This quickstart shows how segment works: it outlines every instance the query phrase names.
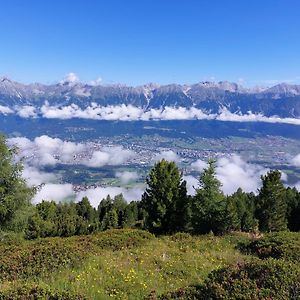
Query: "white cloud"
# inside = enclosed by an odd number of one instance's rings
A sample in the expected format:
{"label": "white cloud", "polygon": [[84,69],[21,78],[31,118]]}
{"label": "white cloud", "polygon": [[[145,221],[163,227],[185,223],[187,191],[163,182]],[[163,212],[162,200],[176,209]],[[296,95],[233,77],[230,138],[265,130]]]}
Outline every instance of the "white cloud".
{"label": "white cloud", "polygon": [[79,201],[84,197],[86,196],[94,207],[97,207],[102,199],[107,197],[108,194],[112,197],[122,193],[125,199],[129,202],[133,200],[140,200],[144,190],[138,187],[134,188],[127,189],[119,187],[98,187],[93,189],[89,189],[85,191],[79,192],[76,197],[76,200]]}
{"label": "white cloud", "polygon": [[66,74],[63,80],[60,81],[61,84],[69,83],[70,84],[74,84],[79,82],[80,80],[78,76],[75,73],[71,72],[67,74]]}
{"label": "white cloud", "polygon": [[137,180],[139,176],[138,176],[137,172],[133,172],[126,171],[122,172],[118,172],[116,173],[116,177],[120,179],[122,183],[126,184],[130,182],[135,181]]}
{"label": "white cloud", "polygon": [[150,120],[190,120],[194,119],[203,120],[215,120],[237,122],[255,122],[280,123],[300,125],[300,119],[296,118],[282,118],[275,116],[267,117],[261,114],[255,114],[249,111],[247,114],[232,113],[225,108],[224,108],[217,114],[206,114],[201,110],[193,107],[189,108],[177,107],[179,108],[167,107],[163,109],[152,109],[145,111],[141,108],[130,105],[106,106],[100,106],[94,103],[84,109],[82,109],[78,106],[74,104],[68,106],[60,107],[50,106],[47,103],[41,107],[41,113],[44,118],[56,118],[65,119],[78,118],[102,120],[120,120],[124,121],[141,120],[147,121]]}
{"label": "white cloud", "polygon": [[[246,192],[252,192],[256,193],[258,189],[261,185],[261,175],[265,174],[270,170],[258,165],[248,163],[239,156],[233,153],[231,156],[219,158],[216,163],[216,176],[220,181],[222,185],[221,188],[224,193],[229,195],[233,193],[240,187]],[[193,191],[192,186],[198,187],[198,181],[195,177],[191,176],[185,176],[187,183],[188,190]],[[191,164],[192,169],[199,170],[200,174],[207,165],[204,161],[198,160]],[[284,173],[282,173],[282,180],[287,182],[287,175]]]}
{"label": "white cloud", "polygon": [[[6,114],[13,113],[25,118],[33,117],[37,117],[37,116],[50,119],[67,119],[78,118],[83,119],[106,120],[132,121],[141,120],[145,121],[152,120],[214,120],[236,122],[254,122],[277,123],[300,125],[300,118],[281,118],[277,116],[273,116],[267,117],[261,114],[255,114],[250,111],[246,114],[237,113],[233,113],[224,108],[217,114],[209,114],[204,112],[200,109],[193,107],[189,108],[177,107],[167,107],[159,109],[151,109],[146,111],[139,107],[124,104],[118,105],[101,106],[93,102],[84,109],[75,104],[73,104],[66,106],[51,106],[47,101],[39,108],[34,108],[31,106],[16,107],[13,109],[0,105],[0,113]],[[90,91],[83,88],[78,88],[74,92],[80,96],[90,96]]]}
{"label": "white cloud", "polygon": [[199,180],[193,176],[189,175],[185,175],[187,176],[183,176],[183,178],[186,182],[186,186],[188,194],[190,195],[194,195],[195,193],[195,189],[199,187]]}
{"label": "white cloud", "polygon": [[25,157],[28,163],[38,166],[54,165],[58,163],[64,163],[73,160],[74,156],[80,153],[85,150],[85,145],[79,143],[75,143],[62,140],[58,138],[52,138],[48,136],[44,135],[43,136],[37,137],[32,141],[26,138],[22,137],[12,138],[7,141],[11,145],[16,145],[20,148],[19,157]]}
{"label": "white cloud", "polygon": [[[125,149],[119,146],[104,147],[95,151],[91,150],[88,144],[76,143],[62,140],[58,138],[52,138],[43,134],[43,136],[37,137],[32,141],[23,137],[12,138],[8,140],[10,146],[14,145],[18,146],[20,150],[18,156],[20,158],[25,158],[27,164],[40,167],[49,165],[52,166],[58,163],[71,163],[75,161],[81,161],[82,164],[92,167],[101,167],[105,165],[120,165],[135,157],[135,153],[131,150]],[[91,154],[90,158],[78,158],[79,156],[86,157]]]}
{"label": "white cloud", "polygon": [[119,146],[114,146],[116,147],[104,147],[100,150],[102,151],[97,151],[93,152],[92,157],[88,160],[85,161],[84,164],[91,167],[101,167],[105,165],[118,165],[122,164],[126,162],[135,156],[135,154],[132,150],[124,149],[123,148]]}
{"label": "white cloud", "polygon": [[18,107],[16,109],[17,113],[20,117],[24,118],[28,118],[32,117],[33,118],[37,117],[37,115],[35,107],[28,105],[24,105],[26,106]]}
{"label": "white cloud", "polygon": [[75,197],[75,191],[74,193],[72,184],[57,184],[47,183],[40,189],[34,197],[33,202],[34,203],[38,203],[42,201],[43,200],[59,202],[65,200],[66,198]]}
{"label": "white cloud", "polygon": [[203,161],[200,159],[198,159],[198,160],[192,163],[191,166],[192,170],[196,170],[196,171],[200,172],[204,171],[202,170],[207,167],[207,162]]}
{"label": "white cloud", "polygon": [[98,78],[89,82],[89,84],[93,86],[97,86],[101,84],[102,80],[101,76],[100,78],[99,76]]}
{"label": "white cloud", "polygon": [[0,105],[0,113],[5,115],[8,114],[14,113],[15,112],[11,109],[9,107]]}
{"label": "white cloud", "polygon": [[297,166],[295,167],[300,167],[300,154],[296,155],[294,158],[293,157],[291,161],[292,165]]}
{"label": "white cloud", "polygon": [[55,174],[41,171],[37,168],[25,165],[22,173],[22,177],[27,180],[26,181],[29,186],[36,186],[40,185],[44,183],[48,183],[56,180],[57,179]]}
{"label": "white cloud", "polygon": [[217,178],[221,181],[222,185],[222,189],[225,194],[231,194],[237,190],[240,186],[245,192],[256,192],[259,187],[261,183],[260,176],[266,173],[269,170],[254,164],[250,164],[242,160],[240,156],[234,154],[229,157],[218,159],[216,167],[216,174]]}
{"label": "white cloud", "polygon": [[168,151],[163,151],[158,154],[154,157],[154,160],[157,161],[164,159],[168,161],[172,161],[177,162],[181,159],[180,158],[175,152],[171,150],[166,150]]}
{"label": "white cloud", "polygon": [[256,122],[277,123],[282,123],[289,124],[300,125],[300,119],[294,118],[282,118],[275,116],[267,117],[261,114],[253,114],[253,113],[249,111],[248,114],[240,114],[232,113],[226,109],[224,109],[219,113],[221,114],[217,115],[216,120],[224,121],[239,122]]}

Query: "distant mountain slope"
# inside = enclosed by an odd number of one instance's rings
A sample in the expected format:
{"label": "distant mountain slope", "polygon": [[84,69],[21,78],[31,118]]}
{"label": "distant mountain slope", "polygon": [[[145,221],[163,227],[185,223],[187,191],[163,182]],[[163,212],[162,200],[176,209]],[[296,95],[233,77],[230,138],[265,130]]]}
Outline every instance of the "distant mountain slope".
{"label": "distant mountain slope", "polygon": [[216,113],[225,108],[230,112],[246,114],[250,111],[256,114],[262,114],[266,116],[272,116],[300,118],[300,85],[291,85],[284,83],[276,85],[270,88],[259,88],[247,89],[235,83],[231,83],[226,81],[218,82],[202,82],[190,85],[180,85],[176,84],[164,85],[151,84],[135,87],[131,87],[123,85],[91,85],[66,81],[61,83],[50,85],[46,85],[37,83],[26,85],[13,81],[5,77],[0,78],[0,106],[11,108],[18,106],[30,105],[39,108],[47,102],[49,105],[61,107],[75,104],[83,109],[89,106],[93,103],[103,106],[113,105],[114,106],[122,104],[135,106],[147,110],[154,108],[177,107],[183,107],[188,108],[195,107],[202,110],[207,113]]}

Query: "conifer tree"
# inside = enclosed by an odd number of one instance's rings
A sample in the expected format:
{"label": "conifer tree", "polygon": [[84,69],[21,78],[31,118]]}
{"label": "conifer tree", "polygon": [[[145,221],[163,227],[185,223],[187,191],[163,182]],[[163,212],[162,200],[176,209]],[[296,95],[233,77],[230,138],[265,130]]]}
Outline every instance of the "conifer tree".
{"label": "conifer tree", "polygon": [[287,227],[287,211],[286,194],[284,186],[281,180],[281,175],[280,171],[277,170],[268,172],[265,176],[261,176],[262,182],[262,186],[260,190],[257,198],[256,209],[256,214],[259,221],[259,229],[262,231],[268,231],[266,232],[285,230]]}
{"label": "conifer tree", "polygon": [[188,205],[186,186],[186,182],[182,179],[182,175],[175,163],[176,162],[169,162],[163,159],[155,164],[154,167],[150,172],[147,178],[147,187],[145,192],[142,197],[142,205],[146,213],[145,222],[145,227],[149,230],[155,233],[169,233],[184,230]]}
{"label": "conifer tree", "polygon": [[222,232],[226,230],[226,204],[225,197],[221,190],[221,185],[220,181],[216,178],[215,171],[215,160],[209,160],[207,169],[205,168],[199,179],[199,188],[196,189],[196,194],[193,199],[192,212],[192,224],[193,230],[197,233],[207,233],[211,231],[218,233]]}

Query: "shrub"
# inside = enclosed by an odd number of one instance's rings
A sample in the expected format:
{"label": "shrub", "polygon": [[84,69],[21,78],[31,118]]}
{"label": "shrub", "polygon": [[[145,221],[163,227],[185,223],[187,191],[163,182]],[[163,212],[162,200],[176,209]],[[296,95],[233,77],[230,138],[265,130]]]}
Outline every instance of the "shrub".
{"label": "shrub", "polygon": [[295,299],[300,299],[300,270],[299,266],[289,262],[271,259],[262,261],[258,260],[249,263],[239,264],[224,268],[211,272],[203,285],[186,287],[174,292],[170,292],[157,297],[154,293],[146,299],[158,299],[163,300],[176,299],[180,300],[197,299],[215,300],[220,299],[229,300],[233,299],[248,300],[265,300],[278,299],[282,300]]}
{"label": "shrub", "polygon": [[239,244],[239,248],[243,253],[255,255],[262,259],[270,258],[280,259],[284,259],[296,262],[300,262],[300,237],[299,233],[287,232],[281,232],[269,234],[257,240],[251,241],[247,241]]}
{"label": "shrub", "polygon": [[0,300],[28,300],[37,299],[60,300],[82,300],[87,299],[80,295],[73,294],[65,291],[61,292],[53,290],[46,286],[25,284],[26,285],[12,287],[4,290],[0,290]]}
{"label": "shrub", "polygon": [[137,247],[142,245],[148,240],[153,238],[153,235],[145,231],[137,230],[113,230],[87,236],[77,236],[66,238],[45,238],[33,241],[11,242],[4,242],[0,244],[0,280],[12,280],[20,278],[36,277],[46,273],[55,271],[62,267],[72,267],[81,264],[86,258],[92,254],[99,254],[104,249],[116,251],[124,248]]}

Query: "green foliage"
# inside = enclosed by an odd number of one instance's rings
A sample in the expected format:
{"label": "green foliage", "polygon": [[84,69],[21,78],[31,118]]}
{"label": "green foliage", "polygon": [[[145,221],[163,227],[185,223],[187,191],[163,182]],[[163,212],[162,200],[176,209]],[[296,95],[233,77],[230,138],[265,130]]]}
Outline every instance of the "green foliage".
{"label": "green foliage", "polygon": [[262,181],[262,187],[259,192],[257,199],[256,208],[256,215],[259,222],[259,229],[262,231],[268,231],[266,232],[285,230],[287,227],[287,211],[286,194],[284,186],[281,180],[281,174],[278,170],[268,172],[267,175],[261,177]]}
{"label": "green foliage", "polygon": [[108,231],[93,235],[65,238],[48,238],[32,241],[15,242],[9,241],[0,243],[0,280],[12,280],[20,278],[36,277],[47,273],[56,271],[64,267],[74,267],[79,265],[92,254],[96,254],[103,249],[115,251],[126,248],[138,247],[154,237],[148,232],[136,230],[116,230],[114,231]]}
{"label": "green foliage", "polygon": [[98,218],[96,210],[90,205],[89,201],[86,197],[77,203],[61,203],[57,204],[54,202],[43,201],[36,205],[36,212],[29,218],[26,233],[26,239],[34,239],[40,237],[60,236],[65,237],[75,235],[89,234],[98,230],[99,226]]}
{"label": "green foliage", "polygon": [[102,229],[104,230],[117,228],[118,226],[118,216],[117,212],[114,208],[112,209],[106,213],[103,219],[102,224]]}
{"label": "green foliage", "polygon": [[243,192],[240,187],[235,193],[227,197],[226,202],[226,210],[228,221],[228,230],[233,231],[243,231],[248,232],[254,230],[256,226],[258,221],[254,218],[255,204],[255,198],[254,194],[250,193],[250,194]]}
{"label": "green foliage", "polygon": [[57,291],[52,289],[46,285],[31,284],[26,283],[24,284],[0,290],[0,300],[28,300],[37,299],[60,300],[82,300],[86,299],[84,296],[71,293],[67,291],[61,291],[63,292]]}
{"label": "green foliage", "polygon": [[174,292],[170,292],[158,297],[152,295],[146,299],[157,299],[164,300],[179,299],[183,300],[198,299],[205,299],[216,300],[221,299],[228,300],[235,299],[248,300],[279,299],[283,300],[296,299],[300,299],[300,270],[299,266],[283,261],[276,261],[271,259],[266,261],[254,261],[247,263],[243,263],[234,265],[211,272],[206,280],[203,284],[180,289]]}
{"label": "green foliage", "polygon": [[139,207],[136,201],[132,201],[132,202],[128,204],[121,193],[113,198],[111,198],[109,194],[107,197],[102,200],[98,206],[98,216],[101,229],[103,230],[115,228],[135,227],[139,219]]}
{"label": "green foliage", "polygon": [[14,148],[10,149],[6,145],[4,137],[0,135],[0,230],[7,230],[22,231],[26,225],[28,215],[23,212],[29,212],[28,209],[31,199],[34,194],[34,189],[29,188],[26,184],[25,180],[21,178],[22,166],[20,163],[14,163],[13,160],[17,149]]}
{"label": "green foliage", "polygon": [[136,201],[132,201],[125,207],[124,214],[122,222],[122,227],[126,228],[130,227],[134,227],[136,224],[137,220],[139,220],[139,209],[138,205]]}
{"label": "green foliage", "polygon": [[188,199],[186,189],[186,182],[182,179],[182,175],[174,162],[169,162],[163,159],[155,164],[154,168],[150,172],[147,178],[147,187],[145,192],[142,197],[142,205],[146,212],[145,227],[152,232],[157,233],[169,233],[183,230],[187,223]]}
{"label": "green foliage", "polygon": [[287,232],[279,232],[277,233],[271,233],[259,239],[242,243],[241,242],[239,246],[241,251],[247,254],[257,255],[260,258],[264,259],[268,258],[283,259],[291,261],[300,263],[300,255],[299,257],[300,249],[300,238],[299,233]]}
{"label": "green foliage", "polygon": [[292,231],[299,231],[300,229],[300,194],[297,190],[296,188],[292,188],[288,187],[286,190],[286,200],[288,208],[287,212],[288,224],[288,229]]}
{"label": "green foliage", "polygon": [[207,233],[211,231],[217,233],[224,232],[227,226],[226,221],[226,204],[225,197],[220,189],[221,185],[220,181],[216,178],[215,173],[215,161],[210,160],[207,168],[204,170],[199,179],[199,187],[196,191],[196,194],[193,200],[192,211],[192,224],[193,230],[197,233]]}

